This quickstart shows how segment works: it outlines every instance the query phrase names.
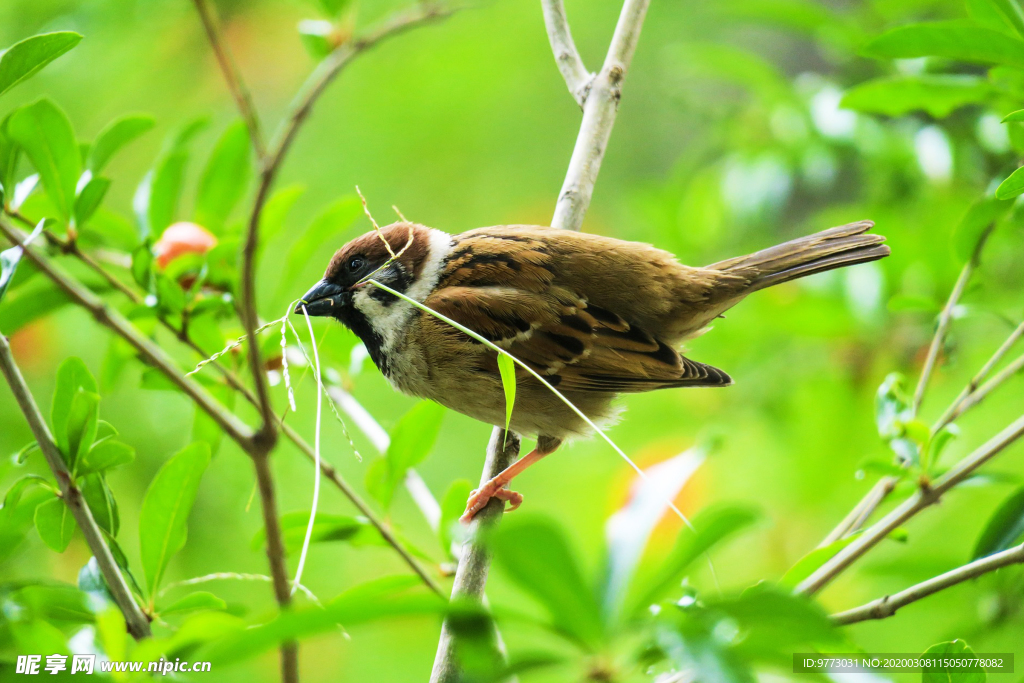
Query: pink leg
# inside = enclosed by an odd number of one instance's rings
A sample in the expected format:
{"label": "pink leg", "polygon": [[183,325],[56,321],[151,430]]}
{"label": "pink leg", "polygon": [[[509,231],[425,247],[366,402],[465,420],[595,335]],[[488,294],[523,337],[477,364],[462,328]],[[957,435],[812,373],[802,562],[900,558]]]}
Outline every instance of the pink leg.
{"label": "pink leg", "polygon": [[472,492],[460,521],[467,523],[494,498],[512,503],[509,511],[517,509],[521,504],[523,499],[522,495],[506,488],[513,478],[557,448],[560,442],[552,439],[543,439],[538,441],[538,447],[514,463],[478,489]]}

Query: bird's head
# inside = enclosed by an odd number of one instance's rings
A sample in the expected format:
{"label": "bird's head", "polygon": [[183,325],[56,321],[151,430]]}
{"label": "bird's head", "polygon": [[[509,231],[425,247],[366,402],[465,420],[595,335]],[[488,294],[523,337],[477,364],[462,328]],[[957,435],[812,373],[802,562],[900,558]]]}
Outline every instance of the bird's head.
{"label": "bird's head", "polygon": [[400,222],[383,227],[380,232],[371,231],[349,242],[334,254],[323,277],[303,296],[294,312],[302,314],[303,305],[310,316],[334,317],[351,329],[371,348],[395,326],[403,322],[410,305],[369,282],[371,278],[418,301],[423,301],[437,284],[442,264],[450,249],[451,239],[448,234],[418,224]]}

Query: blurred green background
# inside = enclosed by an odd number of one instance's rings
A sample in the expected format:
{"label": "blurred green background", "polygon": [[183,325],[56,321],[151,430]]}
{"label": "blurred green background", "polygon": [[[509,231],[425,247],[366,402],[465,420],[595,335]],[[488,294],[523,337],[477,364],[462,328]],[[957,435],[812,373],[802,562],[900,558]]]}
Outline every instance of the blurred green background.
{"label": "blurred green background", "polygon": [[[916,381],[938,311],[963,265],[952,246],[954,230],[973,200],[1015,166],[1016,153],[999,118],[1022,105],[974,104],[940,120],[920,112],[894,119],[839,108],[844,90],[874,76],[918,67],[858,57],[861,44],[888,27],[916,20],[965,17],[961,3],[950,0],[801,1],[733,0],[721,3],[652,2],[584,229],[671,249],[685,264],[702,265],[842,223],[870,217],[894,252],[883,261],[782,286],[753,296],[690,346],[689,356],[727,370],[737,381],[732,388],[664,391],[623,399],[628,410],[610,435],[644,467],[710,439],[717,448],[681,493],[680,505],[689,515],[716,501],[749,502],[764,510],[764,522],[714,555],[719,582],[728,589],[777,579],[834,526],[880,475],[864,462],[891,458],[874,427],[874,393],[888,373],[900,370]],[[548,223],[576,136],[581,115],[555,69],[538,2],[500,0],[483,3],[379,46],[353,63],[317,104],[276,185],[307,188],[280,232],[262,251],[258,292],[261,317],[272,320],[319,278],[332,251],[370,226],[351,211],[317,217],[359,185],[382,223],[396,204],[409,219],[451,232],[501,223]],[[181,218],[187,218],[196,177],[221,130],[237,116],[192,4],[183,0],[9,0],[0,6],[0,46],[46,30],[75,30],[86,36],[80,46],[5,97],[4,112],[46,94],[64,108],[84,140],[126,111],[151,113],[158,126],[111,162],[108,208],[130,218],[132,195],[169,132],[199,114],[213,122],[195,141]],[[1019,445],[989,467],[1002,477],[957,491],[909,524],[906,543],[886,541],[820,596],[827,609],[846,609],[966,562],[985,521],[1024,471]],[[1005,572],[953,588],[885,620],[849,628],[850,640],[871,652],[920,652],[942,639],[966,638],[978,652],[1023,652],[1020,573]],[[1006,336],[1024,311],[1023,222],[1014,218],[994,235],[961,306],[922,413],[934,420]],[[604,443],[570,444],[516,481],[526,500],[522,514],[547,514],[563,524],[591,577],[599,574],[606,519],[625,502],[635,475]],[[261,523],[250,461],[225,440],[204,477],[190,522],[188,545],[171,566],[170,580],[217,572],[266,573],[265,556],[249,544]],[[194,409],[181,394],[140,388],[141,364],[131,363],[103,389],[103,415],[137,451],[136,461],[108,477],[122,508],[122,542],[131,558],[137,554],[136,516],[142,494],[160,464],[189,441]],[[301,0],[216,1],[225,32],[268,130],[272,129],[313,64],[295,27],[318,13]],[[304,681],[425,681],[440,631],[435,619],[384,622],[310,640],[300,650]],[[56,364],[69,355],[81,356],[98,377],[111,356],[111,338],[81,311],[66,307],[19,330],[11,342],[40,404],[48,406]],[[389,428],[416,402],[393,392],[369,361],[353,368],[351,333],[317,319],[321,355],[379,422]],[[314,545],[303,582],[323,598],[370,578],[406,570],[386,547],[353,548],[341,543]],[[418,470],[437,497],[456,479],[478,479],[490,427],[448,412],[434,450]],[[0,567],[2,580],[50,577],[72,583],[90,553],[79,537],[62,555],[47,549],[33,533]],[[961,422],[962,436],[944,455],[950,463],[1020,415],[1022,385],[1018,377]],[[618,13],[618,3],[566,0],[574,37],[589,68],[599,66]],[[283,440],[273,458],[282,512],[309,510],[313,469]],[[32,438],[8,390],[0,390],[0,490],[42,461],[17,466],[8,457]],[[358,462],[336,422],[324,417],[324,456],[361,488],[374,446],[352,429],[364,462]],[[411,542],[441,561],[438,543],[406,493],[399,491],[389,516]],[[274,610],[269,586],[224,582],[208,588],[255,619]],[[217,681],[275,680],[276,652],[215,673]],[[298,411],[288,421],[312,441],[315,394],[307,372],[297,388]],[[515,587],[495,569],[487,591],[496,604],[518,600]],[[400,5],[363,1],[356,26],[366,26]],[[353,509],[334,488],[324,486],[320,509],[350,515]],[[538,633],[509,627],[503,633],[511,651],[536,644]],[[654,536],[655,554],[670,544],[680,525],[667,518]],[[198,359],[158,334],[187,368]],[[573,680],[565,670],[528,680]],[[690,580],[711,587],[706,568]],[[256,414],[240,404],[238,413],[252,424]],[[275,404],[286,406],[283,386],[276,386]]]}

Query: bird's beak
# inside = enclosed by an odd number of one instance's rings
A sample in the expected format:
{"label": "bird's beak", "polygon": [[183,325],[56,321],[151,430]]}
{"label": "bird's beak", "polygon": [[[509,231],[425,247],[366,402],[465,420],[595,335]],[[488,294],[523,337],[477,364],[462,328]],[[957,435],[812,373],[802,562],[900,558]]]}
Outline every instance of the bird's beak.
{"label": "bird's beak", "polygon": [[299,314],[303,313],[303,306],[309,316],[335,316],[339,314],[347,303],[351,295],[340,286],[329,282],[325,280],[321,280],[310,289],[302,298],[293,313]]}

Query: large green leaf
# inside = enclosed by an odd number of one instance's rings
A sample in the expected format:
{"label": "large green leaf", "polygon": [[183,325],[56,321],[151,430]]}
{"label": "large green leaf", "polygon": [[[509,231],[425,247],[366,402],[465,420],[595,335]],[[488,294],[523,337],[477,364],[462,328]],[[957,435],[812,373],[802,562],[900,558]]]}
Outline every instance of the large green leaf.
{"label": "large green leaf", "polygon": [[1024,14],[1016,0],[966,0],[968,13],[975,21],[984,26],[998,30],[1015,33],[1019,37],[1024,37]]}
{"label": "large green leaf", "polygon": [[[371,545],[382,545],[384,540],[366,517],[331,514],[318,511],[315,518],[311,542],[345,542],[357,547]],[[297,550],[301,548],[306,534],[309,518],[308,510],[283,514],[280,521],[282,535],[286,548],[290,550]],[[250,545],[256,550],[265,544],[265,530],[261,528],[255,535]]]}
{"label": "large green leaf", "polygon": [[995,194],[996,199],[1001,200],[1007,200],[1018,196],[1024,192],[1024,166],[1013,171],[1010,176],[1003,180],[997,188]]}
{"label": "large green leaf", "polygon": [[794,588],[802,581],[823,565],[845,547],[861,535],[857,533],[837,540],[823,547],[817,548],[807,553],[790,568],[780,580],[779,585],[790,589]]}
{"label": "large green leaf", "polygon": [[175,220],[178,202],[183,188],[186,168],[189,157],[189,146],[192,140],[208,123],[208,119],[200,118],[186,124],[168,138],[152,169],[146,175],[136,191],[133,206],[140,228],[140,236],[144,239],[151,236],[158,237],[163,230]]}
{"label": "large green leaf", "polygon": [[954,230],[952,240],[953,251],[958,259],[962,262],[967,262],[976,251],[981,240],[990,229],[1012,208],[1013,203],[990,196],[985,196],[974,203]]}
{"label": "large green leaf", "polygon": [[1017,68],[1024,68],[1024,41],[1009,36],[1001,32],[972,25],[950,22],[938,22],[904,26],[891,30],[869,42],[862,51],[868,57],[898,59],[928,57],[939,57],[961,61],[1011,66]]}
{"label": "large green leaf", "polygon": [[87,166],[95,174],[100,173],[117,151],[141,135],[154,127],[156,121],[152,116],[139,114],[131,114],[118,118],[106,126],[97,136],[89,151]]}
{"label": "large green leaf", "polygon": [[25,475],[16,481],[5,495],[0,508],[0,562],[9,558],[20,545],[33,524],[35,511],[38,505],[53,498],[51,484],[40,475]]}
{"label": "large green leaf", "polygon": [[977,559],[1005,550],[1018,543],[1024,534],[1024,486],[1016,491],[1006,499],[989,519],[976,544],[972,556],[972,560]]}
{"label": "large green leaf", "polygon": [[244,630],[220,631],[220,639],[207,650],[202,651],[202,657],[223,664],[250,658],[268,650],[283,641],[294,640],[337,629],[340,624],[348,627],[381,619],[407,616],[440,615],[445,611],[446,602],[434,594],[412,589],[421,586],[418,577],[396,576],[377,579],[349,589],[327,604],[324,609],[317,608],[297,609],[284,612],[265,624]]}
{"label": "large green leaf", "polygon": [[[76,357],[69,357],[58,367],[51,411],[51,423],[55,440],[61,452],[70,458],[71,450],[69,427],[76,398],[81,392],[98,396],[98,388],[95,380],[82,360]],[[88,408],[88,399],[79,408]]]}
{"label": "large green leaf", "polygon": [[52,202],[65,221],[71,217],[76,195],[76,186],[82,169],[79,147],[71,124],[64,112],[50,100],[43,99],[15,111],[8,125],[9,134],[23,149],[37,171]]}
{"label": "large green leaf", "polygon": [[585,579],[565,538],[554,523],[543,518],[506,519],[492,543],[496,559],[513,581],[531,595],[546,608],[556,629],[587,647],[596,648],[604,638],[604,629],[599,604],[591,588]]}
{"label": "large green leaf", "polygon": [[[925,670],[922,675],[922,683],[985,683],[987,679],[985,671],[977,664],[960,667],[944,667],[944,670],[938,671]],[[927,649],[923,656],[932,657],[966,656],[971,657],[975,654],[972,648],[964,641],[960,639],[936,644]]]}
{"label": "large green leaf", "polygon": [[86,171],[82,179],[84,183],[75,200],[73,211],[74,223],[79,230],[87,224],[99,208],[111,184],[110,180],[106,178],[92,175],[91,171]]}
{"label": "large green leaf", "polygon": [[182,450],[165,463],[156,474],[147,491],[139,514],[140,552],[145,577],[150,595],[155,593],[171,558],[184,546],[187,536],[187,519],[196,496],[200,480],[210,460],[210,450],[206,443],[194,443]]}
{"label": "large green leaf", "polygon": [[228,127],[216,144],[200,179],[196,198],[195,213],[195,221],[215,234],[220,234],[231,211],[244,194],[252,174],[250,137],[245,123],[240,120]]}
{"label": "large green leaf", "polygon": [[116,537],[120,524],[119,512],[116,501],[102,474],[94,473],[81,478],[81,491],[98,525],[111,536]]}
{"label": "large green leaf", "polygon": [[66,432],[68,443],[65,455],[69,468],[75,471],[78,459],[84,455],[91,447],[94,442],[98,425],[99,394],[83,390],[77,392],[73,397],[68,415]]}
{"label": "large green leaf", "polygon": [[40,537],[48,547],[58,552],[63,552],[69,544],[75,529],[75,521],[71,512],[60,497],[54,497],[38,505],[35,510],[35,525]]}
{"label": "large green leaf", "polygon": [[157,612],[162,616],[167,616],[173,614],[179,614],[201,610],[224,610],[227,606],[226,602],[212,593],[205,591],[198,591],[187,595],[177,600],[162,607],[158,603]]}
{"label": "large green leaf", "polygon": [[368,474],[368,488],[384,507],[389,507],[396,489],[404,479],[409,469],[423,461],[432,449],[437,438],[445,408],[428,400],[418,403],[404,415],[390,432],[390,444],[384,458],[376,461]]}
{"label": "large green leaf", "polygon": [[9,135],[8,128],[11,116],[9,113],[0,123],[0,189],[3,195],[0,200],[5,206],[12,198],[16,183],[16,173],[21,150],[16,141]]}
{"label": "large green leaf", "polygon": [[736,506],[723,506],[704,510],[692,520],[692,529],[688,527],[682,530],[673,549],[664,563],[651,580],[644,583],[639,592],[639,598],[633,603],[634,607],[627,613],[635,615],[657,602],[669,591],[679,586],[681,580],[692,563],[727,538],[750,526],[760,519],[760,514],[751,508]]}
{"label": "large green leaf", "polygon": [[72,49],[81,41],[82,35],[69,31],[63,31],[36,35],[21,41],[1,53],[0,60],[0,95],[33,75],[55,59]]}
{"label": "large green leaf", "polygon": [[992,93],[992,87],[984,80],[975,76],[925,74],[917,76],[901,76],[869,80],[850,89],[842,99],[841,106],[848,109],[891,116],[899,116],[921,109],[936,118],[945,118],[957,108],[986,101]]}

